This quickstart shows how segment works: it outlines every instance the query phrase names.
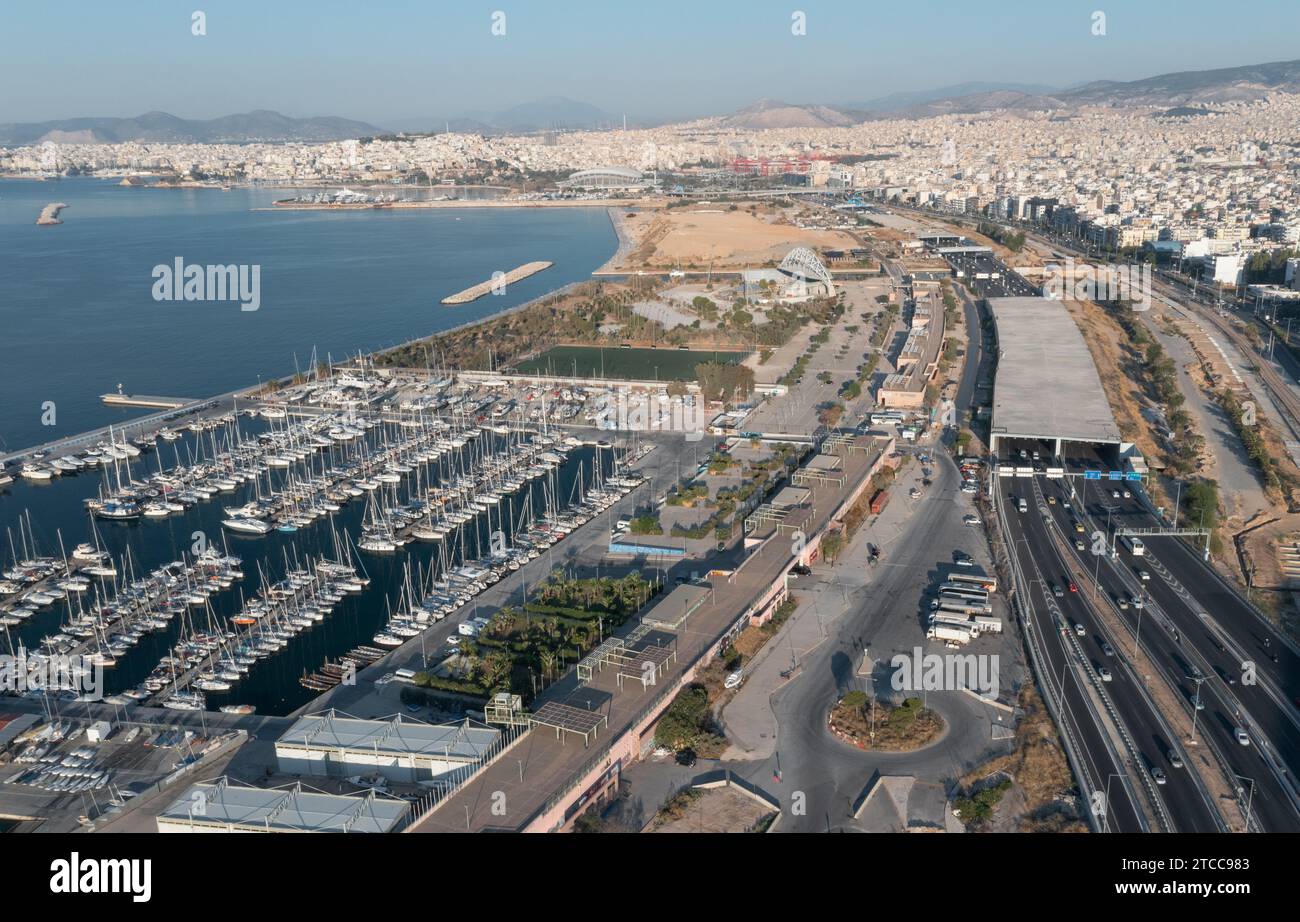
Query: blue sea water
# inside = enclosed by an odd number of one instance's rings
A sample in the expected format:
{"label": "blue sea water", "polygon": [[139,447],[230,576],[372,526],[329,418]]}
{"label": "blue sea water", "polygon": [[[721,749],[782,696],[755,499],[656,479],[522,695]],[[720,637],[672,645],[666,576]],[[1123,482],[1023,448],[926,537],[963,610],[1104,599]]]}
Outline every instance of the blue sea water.
{"label": "blue sea water", "polygon": [[[202,398],[308,367],[313,351],[322,362],[402,342],[508,309],[568,283],[584,279],[615,252],[618,240],[603,208],[455,209],[324,211],[258,210],[292,194],[275,188],[195,189],[127,188],[109,180],[79,178],[45,182],[0,179],[0,452],[41,443],[148,412],[106,408],[98,398],[120,386],[128,393]],[[153,268],[182,258],[186,264],[260,266],[260,308],[244,312],[236,302],[155,301]],[[449,308],[441,298],[532,260],[551,260],[552,268],[509,286],[504,294]],[[36,226],[41,208],[52,202],[68,203],[59,226]]]}

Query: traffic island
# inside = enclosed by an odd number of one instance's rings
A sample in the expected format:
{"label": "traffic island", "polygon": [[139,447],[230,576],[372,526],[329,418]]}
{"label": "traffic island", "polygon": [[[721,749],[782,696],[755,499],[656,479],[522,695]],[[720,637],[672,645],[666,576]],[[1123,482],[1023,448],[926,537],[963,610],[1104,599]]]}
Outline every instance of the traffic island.
{"label": "traffic island", "polygon": [[907,698],[899,705],[895,706],[870,699],[864,692],[854,690],[844,696],[830,711],[827,724],[831,733],[843,741],[866,751],[883,752],[912,752],[926,747],[938,741],[946,732],[946,724],[936,712],[925,707],[920,698]]}

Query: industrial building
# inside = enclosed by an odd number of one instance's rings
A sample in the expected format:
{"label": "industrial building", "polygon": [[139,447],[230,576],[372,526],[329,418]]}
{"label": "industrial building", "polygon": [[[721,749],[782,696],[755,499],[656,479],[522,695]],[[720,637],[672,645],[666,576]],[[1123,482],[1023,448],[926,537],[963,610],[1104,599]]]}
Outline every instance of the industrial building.
{"label": "industrial building", "polygon": [[464,776],[498,750],[502,735],[499,730],[465,721],[453,724],[435,725],[404,719],[399,714],[387,720],[364,720],[343,716],[332,710],[299,718],[275,744],[275,752],[281,773],[316,776],[345,777],[377,773],[394,783],[411,783]]}
{"label": "industrial building", "polygon": [[1061,456],[1064,442],[1124,446],[1088,346],[1064,304],[1058,300],[1035,297],[988,298],[994,320],[998,347],[998,362],[994,390],[990,450],[996,455],[1000,443],[1010,439],[1040,440],[1054,443],[1056,456]]}
{"label": "industrial building", "polygon": [[264,789],[232,783],[224,777],[212,781],[193,784],[155,818],[159,833],[305,833],[318,832],[357,833],[383,833],[397,831],[406,820],[410,806],[407,802],[370,791],[364,794],[338,795],[309,790],[299,782],[285,788]]}
{"label": "industrial building", "polygon": [[937,290],[930,290],[910,308],[908,336],[895,360],[895,371],[887,376],[877,390],[876,399],[878,405],[886,408],[918,410],[925,406],[925,390],[937,373],[945,334],[943,319],[944,315]]}

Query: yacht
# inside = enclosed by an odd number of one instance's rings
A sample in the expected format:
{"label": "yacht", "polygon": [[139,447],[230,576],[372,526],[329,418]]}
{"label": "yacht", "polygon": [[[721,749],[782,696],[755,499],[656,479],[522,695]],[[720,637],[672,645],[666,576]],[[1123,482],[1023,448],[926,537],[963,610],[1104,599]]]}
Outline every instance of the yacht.
{"label": "yacht", "polygon": [[260,519],[240,516],[224,519],[222,523],[224,527],[240,533],[256,535],[266,535],[273,529],[272,525]]}

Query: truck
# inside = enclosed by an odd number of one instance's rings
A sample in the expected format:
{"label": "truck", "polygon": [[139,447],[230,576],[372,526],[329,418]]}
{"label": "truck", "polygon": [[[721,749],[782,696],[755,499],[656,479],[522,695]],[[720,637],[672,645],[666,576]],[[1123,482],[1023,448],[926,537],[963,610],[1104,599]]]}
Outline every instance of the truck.
{"label": "truck", "polygon": [[973,622],[977,628],[981,633],[1001,633],[1003,629],[1002,620],[996,616],[988,615],[976,615]]}
{"label": "truck", "polygon": [[972,627],[962,628],[945,624],[937,624],[927,629],[927,639],[963,643],[969,642],[975,636]]}
{"label": "truck", "polygon": [[877,515],[884,509],[888,502],[889,498],[889,494],[887,489],[879,489],[872,497],[870,501],[870,514]]}

